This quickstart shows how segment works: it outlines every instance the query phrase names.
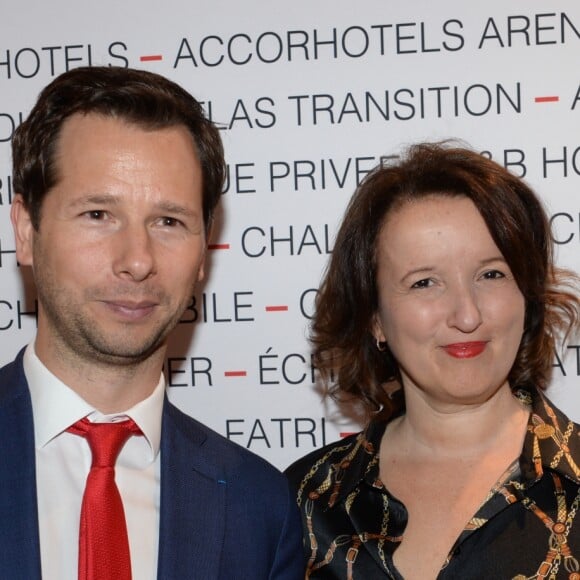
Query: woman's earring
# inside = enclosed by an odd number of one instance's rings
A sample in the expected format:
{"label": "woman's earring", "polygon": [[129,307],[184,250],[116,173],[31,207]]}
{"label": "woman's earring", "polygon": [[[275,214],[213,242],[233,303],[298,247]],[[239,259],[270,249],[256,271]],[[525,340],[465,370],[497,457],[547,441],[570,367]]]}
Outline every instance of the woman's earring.
{"label": "woman's earring", "polygon": [[387,350],[388,342],[386,341],[379,341],[379,339],[376,339],[376,347],[379,352],[384,352]]}

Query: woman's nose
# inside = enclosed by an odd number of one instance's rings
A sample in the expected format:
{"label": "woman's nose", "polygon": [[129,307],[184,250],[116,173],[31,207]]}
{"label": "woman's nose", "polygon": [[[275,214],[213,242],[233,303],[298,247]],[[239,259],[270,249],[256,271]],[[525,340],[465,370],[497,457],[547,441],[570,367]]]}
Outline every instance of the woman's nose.
{"label": "woman's nose", "polygon": [[482,324],[482,316],[477,294],[473,289],[467,287],[463,287],[452,293],[450,297],[450,301],[449,324],[462,332],[469,333],[477,329]]}

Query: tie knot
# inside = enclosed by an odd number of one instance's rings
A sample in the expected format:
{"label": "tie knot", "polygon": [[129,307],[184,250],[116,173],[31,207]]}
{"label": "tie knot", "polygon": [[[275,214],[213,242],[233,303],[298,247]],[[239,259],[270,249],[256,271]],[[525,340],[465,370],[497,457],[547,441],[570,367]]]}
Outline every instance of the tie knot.
{"label": "tie knot", "polygon": [[118,455],[121,449],[130,436],[143,434],[139,428],[132,419],[116,423],[93,423],[84,417],[66,430],[69,432],[86,438],[89,444],[92,455],[92,467],[114,467]]}

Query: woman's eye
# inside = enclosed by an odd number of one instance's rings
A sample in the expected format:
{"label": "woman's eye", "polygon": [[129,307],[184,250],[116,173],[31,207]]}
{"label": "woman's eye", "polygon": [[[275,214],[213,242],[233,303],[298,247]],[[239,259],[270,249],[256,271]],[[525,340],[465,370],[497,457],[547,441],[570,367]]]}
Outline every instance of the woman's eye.
{"label": "woman's eye", "polygon": [[483,276],[486,279],[496,279],[505,278],[504,274],[498,270],[491,270],[484,273]]}
{"label": "woman's eye", "polygon": [[432,279],[428,278],[427,279],[423,279],[416,282],[410,287],[412,288],[426,288],[432,285]]}

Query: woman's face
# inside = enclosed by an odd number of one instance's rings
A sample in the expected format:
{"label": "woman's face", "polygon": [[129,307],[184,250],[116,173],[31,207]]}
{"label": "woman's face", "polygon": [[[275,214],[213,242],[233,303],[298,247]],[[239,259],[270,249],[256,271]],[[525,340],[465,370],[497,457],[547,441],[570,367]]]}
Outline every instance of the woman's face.
{"label": "woman's face", "polygon": [[470,405],[485,401],[501,388],[509,388],[507,377],[512,366],[523,334],[525,301],[507,264],[492,238],[484,221],[472,201],[465,197],[452,197],[433,195],[405,205],[389,215],[378,236],[377,275],[379,306],[374,325],[374,336],[381,341],[386,341],[399,364],[406,396],[413,390],[420,396],[441,404]]}

